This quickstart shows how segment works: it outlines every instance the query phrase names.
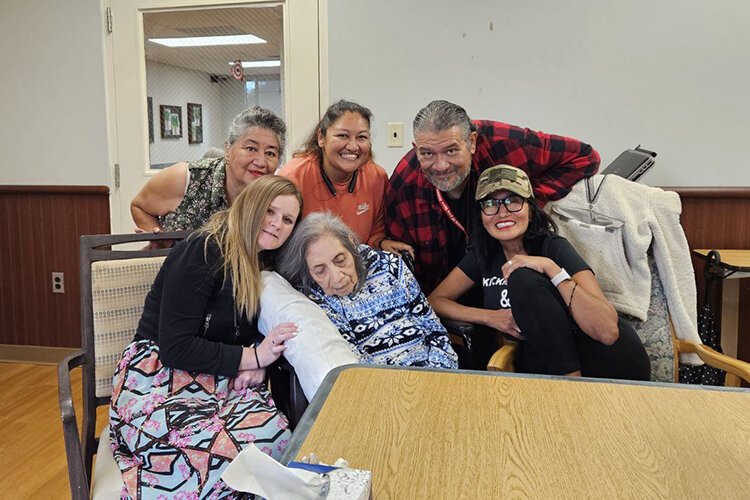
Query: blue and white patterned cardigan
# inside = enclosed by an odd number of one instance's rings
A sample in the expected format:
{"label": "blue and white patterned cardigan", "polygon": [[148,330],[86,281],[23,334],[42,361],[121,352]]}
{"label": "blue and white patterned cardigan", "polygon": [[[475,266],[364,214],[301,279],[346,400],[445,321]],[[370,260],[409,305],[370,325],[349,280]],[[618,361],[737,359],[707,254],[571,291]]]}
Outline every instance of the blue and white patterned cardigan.
{"label": "blue and white patterned cardigan", "polygon": [[321,307],[346,340],[355,347],[364,363],[456,369],[458,365],[457,356],[451,346],[445,329],[434,312],[413,275],[401,258],[393,254],[374,249],[362,244],[359,249],[368,269],[366,280],[361,290],[345,297],[327,296],[317,284],[309,294],[310,299]]}

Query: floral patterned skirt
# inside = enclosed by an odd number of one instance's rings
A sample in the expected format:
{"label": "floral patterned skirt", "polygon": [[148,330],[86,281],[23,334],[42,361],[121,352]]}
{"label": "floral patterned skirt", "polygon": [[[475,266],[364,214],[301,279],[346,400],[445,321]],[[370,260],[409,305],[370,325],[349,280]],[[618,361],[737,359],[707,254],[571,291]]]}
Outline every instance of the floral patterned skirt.
{"label": "floral patterned skirt", "polygon": [[190,499],[207,498],[240,498],[244,496],[226,486],[219,478],[226,467],[242,449],[253,444],[277,460],[286,447],[290,434],[285,416],[278,411],[265,385],[238,391],[232,390],[232,378],[188,372],[163,366],[160,360],[158,347],[153,341],[139,340],[130,344],[124,352],[113,379],[113,394],[110,409],[110,443],[125,484],[122,494],[126,498]]}

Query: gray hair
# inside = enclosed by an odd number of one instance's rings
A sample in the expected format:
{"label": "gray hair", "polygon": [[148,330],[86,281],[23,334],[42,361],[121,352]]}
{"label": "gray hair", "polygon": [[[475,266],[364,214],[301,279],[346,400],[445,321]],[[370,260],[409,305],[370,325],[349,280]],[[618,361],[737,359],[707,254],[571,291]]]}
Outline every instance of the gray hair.
{"label": "gray hair", "polygon": [[279,157],[284,153],[285,144],[286,126],[281,118],[268,109],[257,106],[254,106],[239,113],[233,120],[229,128],[227,141],[226,142],[227,146],[231,146],[252,127],[259,127],[267,129],[276,134],[279,146]]}
{"label": "gray hair", "polygon": [[294,286],[307,294],[316,284],[309,271],[306,260],[309,247],[324,236],[332,236],[340,242],[346,250],[350,252],[355,262],[355,267],[358,277],[354,292],[359,291],[364,284],[367,273],[367,265],[359,250],[359,238],[339,217],[329,212],[320,212],[307,215],[297,226],[294,232],[287,242],[278,261],[277,271]]}
{"label": "gray hair", "polygon": [[418,112],[413,122],[413,135],[423,132],[440,132],[456,126],[462,130],[465,140],[468,140],[471,133],[477,130],[476,126],[471,120],[464,108],[456,104],[443,100],[433,100]]}

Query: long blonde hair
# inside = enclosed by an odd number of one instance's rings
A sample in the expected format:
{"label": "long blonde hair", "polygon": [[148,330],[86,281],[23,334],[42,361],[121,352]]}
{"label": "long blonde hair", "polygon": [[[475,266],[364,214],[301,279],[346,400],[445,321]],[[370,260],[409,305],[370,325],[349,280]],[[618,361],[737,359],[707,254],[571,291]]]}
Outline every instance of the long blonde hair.
{"label": "long blonde hair", "polygon": [[283,177],[272,175],[266,175],[256,180],[246,187],[234,201],[229,209],[214,214],[201,230],[206,236],[206,250],[210,240],[214,240],[221,251],[225,282],[231,275],[233,295],[237,312],[250,319],[258,313],[260,295],[262,288],[260,271],[262,267],[258,237],[267,211],[276,196],[291,195],[296,197],[300,205],[301,215],[302,197],[294,183]]}

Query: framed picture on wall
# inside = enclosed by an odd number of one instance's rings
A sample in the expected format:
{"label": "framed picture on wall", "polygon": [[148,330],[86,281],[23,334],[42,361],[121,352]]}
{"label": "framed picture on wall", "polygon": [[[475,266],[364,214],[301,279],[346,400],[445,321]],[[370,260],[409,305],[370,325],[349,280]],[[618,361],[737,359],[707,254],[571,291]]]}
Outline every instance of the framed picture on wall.
{"label": "framed picture on wall", "polygon": [[149,139],[149,143],[153,143],[154,141],[153,115],[153,101],[151,97],[147,97],[147,109],[148,123]]}
{"label": "framed picture on wall", "polygon": [[187,103],[188,134],[188,140],[190,144],[197,144],[203,142],[202,125],[202,105],[194,103]]}
{"label": "framed picture on wall", "polygon": [[165,139],[172,138],[182,138],[182,127],[181,106],[164,105],[160,105],[160,115],[161,137]]}

